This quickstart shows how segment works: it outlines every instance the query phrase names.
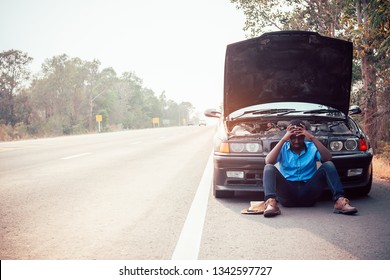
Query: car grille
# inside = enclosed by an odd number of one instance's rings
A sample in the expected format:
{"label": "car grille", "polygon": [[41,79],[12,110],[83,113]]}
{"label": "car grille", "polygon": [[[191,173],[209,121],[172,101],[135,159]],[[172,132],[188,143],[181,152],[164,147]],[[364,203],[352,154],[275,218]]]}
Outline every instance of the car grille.
{"label": "car grille", "polygon": [[249,173],[245,173],[245,179],[229,179],[225,182],[229,185],[259,185],[259,183],[262,183],[262,174],[261,174],[257,172],[256,173],[248,172]]}

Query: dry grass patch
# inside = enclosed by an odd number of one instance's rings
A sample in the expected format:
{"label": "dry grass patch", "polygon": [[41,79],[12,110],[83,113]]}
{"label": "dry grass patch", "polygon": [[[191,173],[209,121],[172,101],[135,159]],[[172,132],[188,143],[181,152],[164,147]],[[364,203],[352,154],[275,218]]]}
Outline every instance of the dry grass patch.
{"label": "dry grass patch", "polygon": [[390,164],[387,158],[383,158],[376,156],[374,156],[373,163],[373,168],[374,176],[377,180],[378,179],[390,180]]}

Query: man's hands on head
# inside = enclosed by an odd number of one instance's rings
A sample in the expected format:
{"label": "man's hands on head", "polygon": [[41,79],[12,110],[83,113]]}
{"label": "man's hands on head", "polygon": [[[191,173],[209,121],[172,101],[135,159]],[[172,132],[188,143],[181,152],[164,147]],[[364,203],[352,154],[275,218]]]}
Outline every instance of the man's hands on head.
{"label": "man's hands on head", "polygon": [[291,125],[288,125],[286,134],[284,135],[283,139],[286,141],[290,140],[291,137],[298,137],[302,136],[307,138],[312,139],[313,136],[308,132],[303,124],[299,125],[295,125],[289,124]]}

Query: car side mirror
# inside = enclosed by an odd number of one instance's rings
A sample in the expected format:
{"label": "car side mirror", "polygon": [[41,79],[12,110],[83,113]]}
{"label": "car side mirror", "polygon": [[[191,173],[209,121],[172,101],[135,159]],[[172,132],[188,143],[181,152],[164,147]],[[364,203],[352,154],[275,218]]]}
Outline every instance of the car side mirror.
{"label": "car side mirror", "polygon": [[361,114],[362,112],[359,106],[353,105],[354,106],[350,106],[349,110],[349,114],[352,115],[357,114]]}
{"label": "car side mirror", "polygon": [[204,114],[206,117],[219,118],[221,117],[221,112],[220,112],[215,109],[207,109],[204,113]]}

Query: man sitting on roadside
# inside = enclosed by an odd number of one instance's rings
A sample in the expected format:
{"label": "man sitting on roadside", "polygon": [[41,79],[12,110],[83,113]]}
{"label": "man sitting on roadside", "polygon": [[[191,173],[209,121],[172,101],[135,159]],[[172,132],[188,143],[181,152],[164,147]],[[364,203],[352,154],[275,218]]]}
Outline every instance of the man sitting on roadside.
{"label": "man sitting on roadside", "polygon": [[[303,121],[299,120],[292,120],[287,128],[287,132],[267,156],[265,160],[266,164],[263,175],[264,199],[266,202],[266,208],[264,212],[264,217],[273,217],[281,213],[278,202],[287,207],[302,207],[313,206],[316,202],[321,197],[324,187],[328,187],[332,193],[334,203],[334,212],[344,214],[354,214],[359,211],[354,207],[350,206],[348,199],[344,197],[344,190],[335,166],[331,160],[332,156],[329,150],[315,137],[309,132]],[[317,161],[321,161],[324,163],[317,169]],[[273,165],[279,162],[279,170]],[[305,138],[309,140],[305,142]]]}

